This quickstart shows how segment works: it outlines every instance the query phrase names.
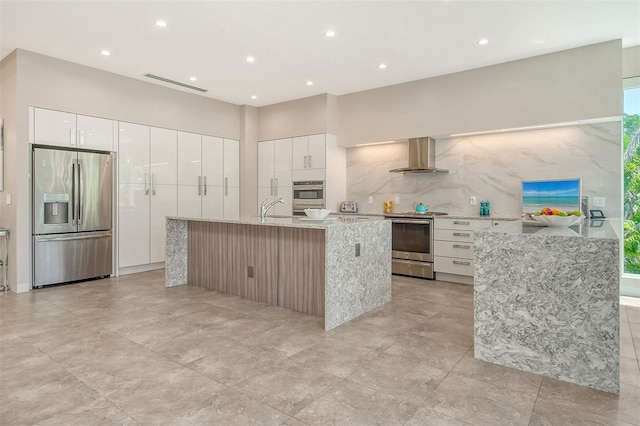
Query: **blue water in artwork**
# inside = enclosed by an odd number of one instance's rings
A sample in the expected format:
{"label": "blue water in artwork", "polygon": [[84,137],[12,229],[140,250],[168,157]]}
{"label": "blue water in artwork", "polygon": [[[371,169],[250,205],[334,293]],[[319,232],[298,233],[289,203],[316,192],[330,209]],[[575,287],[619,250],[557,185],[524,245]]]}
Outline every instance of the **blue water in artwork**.
{"label": "blue water in artwork", "polygon": [[526,181],[522,183],[522,192],[523,212],[530,213],[538,211],[543,207],[557,208],[565,211],[580,210],[580,179],[573,179],[571,180],[533,181]]}

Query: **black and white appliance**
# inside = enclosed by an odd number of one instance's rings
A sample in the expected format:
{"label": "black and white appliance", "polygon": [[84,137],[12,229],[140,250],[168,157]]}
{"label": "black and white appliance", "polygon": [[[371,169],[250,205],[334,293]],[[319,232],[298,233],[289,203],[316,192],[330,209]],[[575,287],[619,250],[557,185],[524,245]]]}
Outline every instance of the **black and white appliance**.
{"label": "black and white appliance", "polygon": [[32,224],[33,228],[33,287],[39,287],[55,284],[108,276],[112,274],[112,212],[113,158],[111,154],[82,151],[41,148],[33,148],[32,158],[33,184]]}
{"label": "black and white appliance", "polygon": [[385,214],[385,217],[392,221],[392,273],[428,279],[434,279],[433,261],[434,257],[433,248],[433,238],[434,234],[433,227],[433,216],[444,215],[448,213],[436,212],[421,213],[408,212],[404,213],[393,213]]}
{"label": "black and white appliance", "polygon": [[293,215],[304,215],[304,209],[325,209],[325,185],[324,181],[295,181],[293,184]]}

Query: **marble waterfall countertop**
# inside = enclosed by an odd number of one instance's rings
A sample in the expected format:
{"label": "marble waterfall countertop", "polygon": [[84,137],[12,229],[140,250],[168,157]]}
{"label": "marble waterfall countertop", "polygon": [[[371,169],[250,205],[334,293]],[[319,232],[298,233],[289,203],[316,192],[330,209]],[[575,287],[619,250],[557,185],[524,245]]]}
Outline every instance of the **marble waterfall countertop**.
{"label": "marble waterfall countertop", "polygon": [[546,227],[531,223],[510,223],[474,232],[474,356],[479,359],[613,393],[619,393],[619,237],[622,227],[621,220],[585,220],[581,225],[569,228]]}

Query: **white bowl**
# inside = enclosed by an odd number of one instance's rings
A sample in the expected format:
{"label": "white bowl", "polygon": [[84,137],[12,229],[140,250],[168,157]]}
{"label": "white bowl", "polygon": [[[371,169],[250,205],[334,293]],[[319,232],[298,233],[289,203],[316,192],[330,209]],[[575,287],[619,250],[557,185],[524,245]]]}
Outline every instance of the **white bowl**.
{"label": "white bowl", "polygon": [[330,211],[331,210],[323,209],[305,209],[304,211],[307,216],[312,219],[316,220],[320,220],[324,219],[329,215]]}
{"label": "white bowl", "polygon": [[538,216],[532,215],[531,217],[535,220],[547,226],[554,227],[568,227],[580,222],[583,220],[584,216],[572,216],[574,215],[566,216],[562,216],[552,215],[548,216],[542,215]]}

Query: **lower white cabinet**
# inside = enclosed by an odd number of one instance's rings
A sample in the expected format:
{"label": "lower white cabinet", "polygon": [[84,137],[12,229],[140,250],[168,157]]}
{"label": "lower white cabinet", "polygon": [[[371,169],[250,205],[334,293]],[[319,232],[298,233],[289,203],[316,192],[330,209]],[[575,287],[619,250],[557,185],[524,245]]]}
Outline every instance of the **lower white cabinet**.
{"label": "lower white cabinet", "polygon": [[506,220],[437,218],[435,219],[434,234],[434,269],[437,279],[467,284],[473,284],[474,268],[474,231],[512,221]]}

